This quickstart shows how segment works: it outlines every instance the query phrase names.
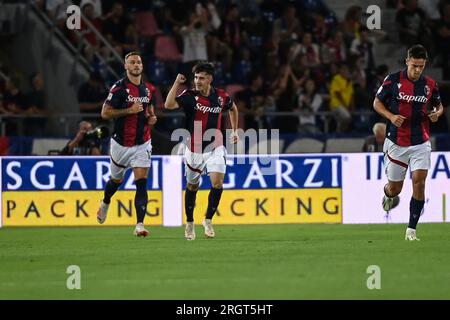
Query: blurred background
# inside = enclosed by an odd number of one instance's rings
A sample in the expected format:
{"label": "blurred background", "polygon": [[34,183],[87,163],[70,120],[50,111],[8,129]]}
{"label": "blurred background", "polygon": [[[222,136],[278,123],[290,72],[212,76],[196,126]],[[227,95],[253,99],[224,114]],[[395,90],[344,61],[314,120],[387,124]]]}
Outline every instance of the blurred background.
{"label": "blurred background", "polygon": [[[92,129],[101,125],[112,128],[112,122],[101,120],[100,111],[110,86],[124,75],[123,58],[128,51],[142,52],[145,78],[156,86],[156,111],[159,119],[152,132],[154,154],[170,154],[175,142],[170,141],[171,131],[185,126],[183,112],[163,110],[164,99],[178,72],[188,75],[196,61],[205,59],[214,62],[216,69],[213,85],[227,90],[233,97],[240,111],[240,129],[280,129],[280,153],[381,151],[367,145],[368,139],[375,134],[373,128],[377,122],[384,122],[372,108],[374,95],[387,74],[403,69],[407,47],[420,42],[426,47],[430,56],[425,73],[438,82],[445,113],[436,124],[431,126],[433,149],[440,151],[450,151],[450,0],[344,0],[340,1],[322,0],[273,1],[266,0],[168,1],[36,0],[32,1],[0,1],[0,155],[38,155],[59,154],[77,135],[83,121],[89,121]],[[66,27],[67,7],[73,4],[78,5],[82,13],[81,30],[70,30]],[[381,30],[369,30],[366,26],[368,6],[374,4],[381,8]],[[108,154],[108,138],[96,141],[101,153]],[[339,102],[343,97],[347,105]]]}

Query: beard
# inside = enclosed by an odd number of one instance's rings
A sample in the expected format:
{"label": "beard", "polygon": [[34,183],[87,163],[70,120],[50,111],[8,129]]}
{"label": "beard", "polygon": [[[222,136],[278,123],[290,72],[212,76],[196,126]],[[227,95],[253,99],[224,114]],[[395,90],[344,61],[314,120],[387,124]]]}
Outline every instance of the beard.
{"label": "beard", "polygon": [[140,76],[142,74],[143,70],[131,70],[129,71],[132,76]]}

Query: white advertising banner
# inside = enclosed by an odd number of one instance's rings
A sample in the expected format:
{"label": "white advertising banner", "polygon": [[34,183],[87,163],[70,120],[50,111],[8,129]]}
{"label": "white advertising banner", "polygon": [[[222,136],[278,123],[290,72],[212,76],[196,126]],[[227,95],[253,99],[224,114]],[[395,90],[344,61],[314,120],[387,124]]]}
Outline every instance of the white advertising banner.
{"label": "white advertising banner", "polygon": [[[409,219],[409,205],[412,194],[412,186],[411,173],[408,171],[400,197],[400,204],[387,215],[381,205],[383,194],[383,186],[388,182],[384,171],[383,154],[379,153],[359,153],[342,155],[343,185],[343,223],[349,224],[356,223],[407,223]],[[450,153],[440,152],[433,152],[431,158],[431,165],[426,182],[426,193],[424,212],[419,222],[437,222],[450,221],[448,200],[450,192]]]}

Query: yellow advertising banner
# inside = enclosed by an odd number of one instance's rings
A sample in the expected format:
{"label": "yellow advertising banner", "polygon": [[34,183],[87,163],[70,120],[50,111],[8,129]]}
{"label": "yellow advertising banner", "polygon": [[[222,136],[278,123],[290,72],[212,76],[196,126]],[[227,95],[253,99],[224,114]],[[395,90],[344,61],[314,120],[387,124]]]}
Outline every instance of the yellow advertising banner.
{"label": "yellow advertising banner", "polygon": [[[218,210],[214,217],[214,224],[272,224],[295,223],[342,223],[342,189],[338,188],[325,188],[323,189],[275,189],[243,190],[224,190],[222,196]],[[199,190],[197,194],[196,203],[196,207],[194,213],[194,219],[196,223],[200,223],[204,218],[207,207],[209,190]],[[183,215],[183,223],[186,223],[185,212]]]}
{"label": "yellow advertising banner", "polygon": [[[5,191],[2,196],[3,226],[99,226],[96,217],[97,211],[101,200],[103,196],[103,191]],[[136,214],[134,206],[134,201],[135,191],[119,191],[114,196],[111,201],[107,219],[104,225],[136,225]],[[145,225],[162,225],[162,191],[148,191],[148,198],[147,215],[145,221]]]}

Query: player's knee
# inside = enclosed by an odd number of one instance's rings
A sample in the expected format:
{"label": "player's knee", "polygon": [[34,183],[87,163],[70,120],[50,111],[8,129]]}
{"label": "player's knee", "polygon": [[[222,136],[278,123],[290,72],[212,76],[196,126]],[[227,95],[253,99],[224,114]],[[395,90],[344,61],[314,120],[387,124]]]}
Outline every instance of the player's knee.
{"label": "player's knee", "polygon": [[223,181],[216,181],[212,183],[212,188],[217,189],[222,189],[223,185]]}
{"label": "player's knee", "polygon": [[199,186],[199,184],[194,184],[188,183],[187,185],[187,189],[190,191],[194,191],[194,192],[198,190]]}
{"label": "player's knee", "polygon": [[422,191],[422,193],[425,189],[425,180],[421,179],[419,180],[413,180],[413,189],[417,191]]}
{"label": "player's knee", "polygon": [[396,184],[390,184],[388,187],[388,192],[391,197],[393,197],[397,196],[401,193],[402,189],[402,185]]}
{"label": "player's knee", "polygon": [[123,178],[121,179],[115,179],[111,178],[111,181],[115,183],[115,184],[119,184],[119,185],[123,182]]}

